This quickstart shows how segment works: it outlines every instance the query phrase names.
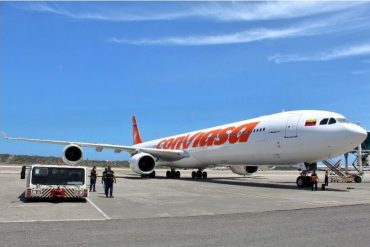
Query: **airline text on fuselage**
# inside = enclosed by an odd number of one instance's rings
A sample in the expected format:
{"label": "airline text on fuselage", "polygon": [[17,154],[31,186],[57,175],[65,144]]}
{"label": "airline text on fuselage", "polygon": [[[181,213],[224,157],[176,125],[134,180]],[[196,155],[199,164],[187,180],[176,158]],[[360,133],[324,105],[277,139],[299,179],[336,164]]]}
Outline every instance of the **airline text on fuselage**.
{"label": "airline text on fuselage", "polygon": [[231,144],[247,142],[249,137],[253,130],[260,122],[254,122],[252,123],[247,123],[236,127],[232,126],[221,129],[216,129],[205,132],[200,131],[195,133],[161,140],[156,147],[158,149],[187,149],[190,147],[196,148],[197,147],[202,147],[218,145],[224,145],[227,141]]}

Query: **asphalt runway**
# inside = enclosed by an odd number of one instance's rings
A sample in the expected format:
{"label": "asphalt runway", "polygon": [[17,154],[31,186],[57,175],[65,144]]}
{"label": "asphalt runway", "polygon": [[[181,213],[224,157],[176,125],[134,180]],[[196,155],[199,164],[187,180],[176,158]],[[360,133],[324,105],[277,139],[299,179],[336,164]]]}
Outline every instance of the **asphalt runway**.
{"label": "asphalt runway", "polygon": [[326,191],[313,191],[306,189],[297,189],[294,181],[299,172],[263,171],[252,177],[242,177],[227,171],[209,171],[209,180],[194,180],[190,178],[191,171],[183,171],[181,179],[165,179],[165,170],[158,170],[158,179],[140,179],[128,169],[116,169],[116,174],[120,176],[114,188],[114,198],[105,198],[101,184],[97,184],[97,193],[91,193],[88,202],[24,202],[22,197],[25,181],[19,178],[20,167],[0,166],[0,246],[161,246],[309,246],[313,245],[328,246],[367,246],[370,239],[370,174],[366,174],[362,184],[331,183]]}

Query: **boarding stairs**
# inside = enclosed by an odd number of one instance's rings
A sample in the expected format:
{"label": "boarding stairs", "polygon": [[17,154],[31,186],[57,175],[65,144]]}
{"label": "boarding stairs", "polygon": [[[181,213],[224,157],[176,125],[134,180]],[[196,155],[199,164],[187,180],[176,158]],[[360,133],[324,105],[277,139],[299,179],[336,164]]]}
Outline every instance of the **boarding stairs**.
{"label": "boarding stairs", "polygon": [[350,175],[348,175],[341,169],[340,164],[340,160],[336,162],[335,162],[332,160],[325,160],[321,162],[326,165],[330,170],[336,174],[336,176],[330,176],[331,182],[353,182],[354,180],[354,176]]}
{"label": "boarding stairs", "polygon": [[360,171],[356,165],[355,162],[356,164],[357,160],[354,160],[352,164],[352,165],[357,172],[360,173]]}

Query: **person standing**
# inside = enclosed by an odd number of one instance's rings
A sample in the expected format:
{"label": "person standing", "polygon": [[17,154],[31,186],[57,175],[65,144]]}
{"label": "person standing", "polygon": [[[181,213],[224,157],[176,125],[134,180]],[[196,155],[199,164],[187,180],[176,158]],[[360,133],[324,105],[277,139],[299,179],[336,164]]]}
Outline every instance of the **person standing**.
{"label": "person standing", "polygon": [[327,170],[325,173],[325,186],[328,186],[329,178],[329,173]]}
{"label": "person standing", "polygon": [[103,184],[104,192],[105,190],[105,186],[106,188],[105,181],[105,175],[108,169],[106,165],[105,169],[102,174],[102,178],[101,183]]}
{"label": "person standing", "polygon": [[104,178],[105,176],[105,193],[107,198],[109,193],[110,198],[113,198],[113,183],[116,183],[116,179],[113,171],[112,171],[110,166],[108,166],[108,168],[106,172]]}
{"label": "person standing", "polygon": [[95,187],[96,183],[97,175],[96,166],[93,166],[93,167],[90,173],[90,190],[88,191],[92,192],[90,191],[96,192],[96,185]]}
{"label": "person standing", "polygon": [[316,192],[317,190],[318,177],[317,175],[315,171],[314,171],[311,176],[312,190],[313,192],[315,186],[315,188]]}

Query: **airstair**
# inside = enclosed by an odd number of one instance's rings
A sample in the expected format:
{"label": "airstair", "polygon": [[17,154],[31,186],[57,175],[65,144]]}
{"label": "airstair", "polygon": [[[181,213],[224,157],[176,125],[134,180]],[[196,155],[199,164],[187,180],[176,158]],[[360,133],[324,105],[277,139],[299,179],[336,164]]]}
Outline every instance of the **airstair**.
{"label": "airstair", "polygon": [[331,176],[330,175],[331,182],[353,182],[360,183],[362,180],[361,176],[360,176],[357,174],[347,174],[341,169],[340,164],[340,160],[336,162],[335,162],[332,160],[323,160],[322,163],[326,165],[332,172],[336,174],[337,175]]}

